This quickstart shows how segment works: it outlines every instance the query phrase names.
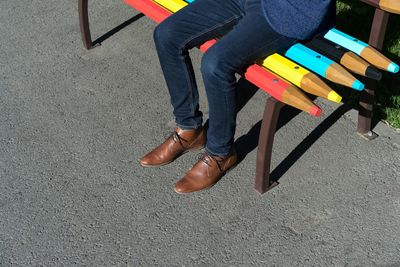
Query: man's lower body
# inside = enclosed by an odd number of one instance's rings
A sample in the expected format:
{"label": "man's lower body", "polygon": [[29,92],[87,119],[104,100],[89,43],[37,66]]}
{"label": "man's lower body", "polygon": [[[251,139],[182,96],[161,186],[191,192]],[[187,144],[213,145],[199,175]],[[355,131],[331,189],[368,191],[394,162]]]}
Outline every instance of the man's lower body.
{"label": "man's lower body", "polygon": [[[205,146],[205,154],[193,167],[175,186],[175,191],[179,193],[186,193],[198,191],[212,186],[231,168],[235,165],[237,158],[233,147],[236,122],[236,93],[235,89],[236,81],[235,73],[246,68],[257,60],[279,50],[288,48],[295,40],[276,33],[269,25],[263,13],[260,0],[226,0],[222,1],[208,0],[197,0],[171,16],[158,25],[154,32],[154,39],[162,70],[166,80],[177,126],[177,130],[162,144],[141,159],[142,166],[160,166],[168,163],[187,151]],[[207,50],[202,59],[201,70],[209,106],[209,126],[206,134],[202,126],[203,122],[202,113],[199,109],[199,96],[192,65],[188,50],[200,45],[213,38],[220,38],[217,43]]]}

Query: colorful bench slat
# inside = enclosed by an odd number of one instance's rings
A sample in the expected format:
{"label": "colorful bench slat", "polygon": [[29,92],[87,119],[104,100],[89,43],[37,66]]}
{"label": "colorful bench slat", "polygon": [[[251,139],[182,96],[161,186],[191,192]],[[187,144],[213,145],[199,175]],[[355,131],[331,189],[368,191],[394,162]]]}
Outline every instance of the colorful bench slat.
{"label": "colorful bench slat", "polygon": [[173,13],[177,12],[178,11],[182,8],[188,5],[188,3],[182,0],[154,0],[154,2],[155,2],[162,6],[166,8]]}
{"label": "colorful bench slat", "polygon": [[400,1],[398,0],[360,0],[382,10],[393,13],[398,14],[400,14]]}
{"label": "colorful bench slat", "polygon": [[303,93],[297,88],[290,84],[286,81],[282,79],[277,78],[275,75],[256,64],[249,67],[245,73],[245,78],[250,81],[258,87],[266,92],[272,96],[276,99],[284,103],[290,102],[290,105],[305,111],[314,116],[321,116],[321,110],[318,106],[314,105],[312,101],[305,97]]}
{"label": "colorful bench slat", "polygon": [[375,66],[379,68],[396,74],[399,70],[399,66],[383,55],[378,51],[374,48],[370,46],[366,43],[343,32],[333,28],[324,35],[325,38],[352,51],[360,56]]}
{"label": "colorful bench slat", "polygon": [[351,51],[348,50],[326,39],[320,37],[316,37],[310,41],[305,44],[308,47],[319,53],[323,54],[334,60],[335,62],[339,63],[354,73],[376,80],[381,80],[383,74],[377,69]]}
{"label": "colorful bench slat", "polygon": [[276,53],[265,59],[262,63],[263,66],[267,68],[276,73],[282,77],[284,77],[292,83],[308,93],[325,98],[334,102],[339,103],[343,98],[339,95],[320,79],[316,75],[292,61]]}
{"label": "colorful bench slat", "polygon": [[153,1],[147,0],[140,1],[134,0],[125,0],[125,3],[131,6],[142,13],[146,16],[158,23],[162,22],[165,19],[169,16],[170,16],[171,12],[164,8],[159,5],[155,4]]}
{"label": "colorful bench slat", "polygon": [[364,89],[364,85],[353,76],[346,70],[338,64],[326,57],[310,49],[299,43],[290,47],[284,55],[293,60],[315,72],[321,76],[326,78],[331,81],[360,91]]}

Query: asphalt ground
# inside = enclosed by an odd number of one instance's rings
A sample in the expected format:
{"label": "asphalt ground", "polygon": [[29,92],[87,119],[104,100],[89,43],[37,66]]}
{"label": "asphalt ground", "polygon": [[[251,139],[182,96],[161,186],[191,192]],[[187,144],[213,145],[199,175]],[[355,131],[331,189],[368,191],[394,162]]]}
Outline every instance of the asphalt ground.
{"label": "asphalt ground", "polygon": [[[158,168],[141,168],[137,159],[162,141],[174,127],[169,98],[151,37],[156,23],[140,16],[131,24],[105,38],[102,45],[88,52],[83,48],[80,38],[76,1],[2,1],[0,8],[0,266],[400,266],[400,133],[380,122],[375,129],[380,137],[370,142],[356,135],[356,111],[320,100],[316,102],[326,111],[320,119],[284,108],[280,130],[276,134],[272,162],[280,184],[268,193],[260,195],[253,189],[257,141],[266,95],[240,80],[238,88],[242,99],[251,98],[239,112],[236,145],[242,158],[240,164],[211,189],[190,195],[178,195],[173,190],[174,184],[196,160],[196,153],[187,154],[169,165]],[[97,0],[89,2],[93,40],[138,14],[120,1]],[[207,118],[205,94],[199,71],[201,54],[193,50],[192,55],[197,75],[203,112]]]}

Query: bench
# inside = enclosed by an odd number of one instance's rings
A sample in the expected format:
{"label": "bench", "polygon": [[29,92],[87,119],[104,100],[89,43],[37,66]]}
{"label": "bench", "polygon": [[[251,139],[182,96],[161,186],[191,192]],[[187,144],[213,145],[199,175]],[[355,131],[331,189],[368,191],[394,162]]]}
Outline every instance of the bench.
{"label": "bench", "polygon": [[[273,181],[270,176],[270,168],[273,143],[279,117],[280,111],[285,104],[270,96],[266,102],[259,135],[256,164],[256,168],[255,189],[260,193],[264,193],[278,184],[275,178]],[[369,78],[366,83],[366,88],[360,94],[359,101],[358,118],[357,133],[366,139],[371,140],[378,136],[372,130],[372,123],[374,96],[377,83]],[[370,33],[369,44],[378,49],[382,49],[384,39],[387,25],[390,14],[386,11],[382,10],[375,0],[360,0],[376,8]],[[94,45],[91,38],[88,13],[88,0],[78,0],[78,5],[81,35],[83,43],[86,49],[91,49]],[[133,1],[141,1],[139,0],[126,0],[126,2]]]}

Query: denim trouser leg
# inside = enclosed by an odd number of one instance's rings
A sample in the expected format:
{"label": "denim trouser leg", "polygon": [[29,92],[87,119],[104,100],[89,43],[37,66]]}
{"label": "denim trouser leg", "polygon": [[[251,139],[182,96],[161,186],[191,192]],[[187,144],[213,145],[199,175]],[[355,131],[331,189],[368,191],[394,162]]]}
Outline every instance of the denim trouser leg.
{"label": "denim trouser leg", "polygon": [[191,60],[189,56],[188,50],[209,40],[227,33],[238,21],[243,15],[241,0],[226,0],[222,1],[208,0],[197,0],[169,17],[156,27],[154,34],[154,39],[161,66],[167,85],[171,99],[173,110],[177,125],[183,129],[189,129],[196,128],[202,124],[202,114],[199,110],[199,100],[198,92]]}
{"label": "denim trouser leg", "polygon": [[207,152],[212,155],[223,156],[228,154],[233,144],[236,122],[236,113],[235,72],[248,66],[258,59],[291,45],[295,40],[280,35],[271,29],[263,14],[261,6],[261,0],[226,0],[222,1],[208,0],[196,0],[196,1],[162,22],[156,29],[154,35],[157,50],[164,75],[167,82],[177,124],[184,129],[195,128],[202,124],[202,118],[198,103],[198,94],[192,66],[187,50],[210,39],[224,35],[220,40],[205,53],[202,59],[201,69],[209,106],[209,125],[206,148]]}

